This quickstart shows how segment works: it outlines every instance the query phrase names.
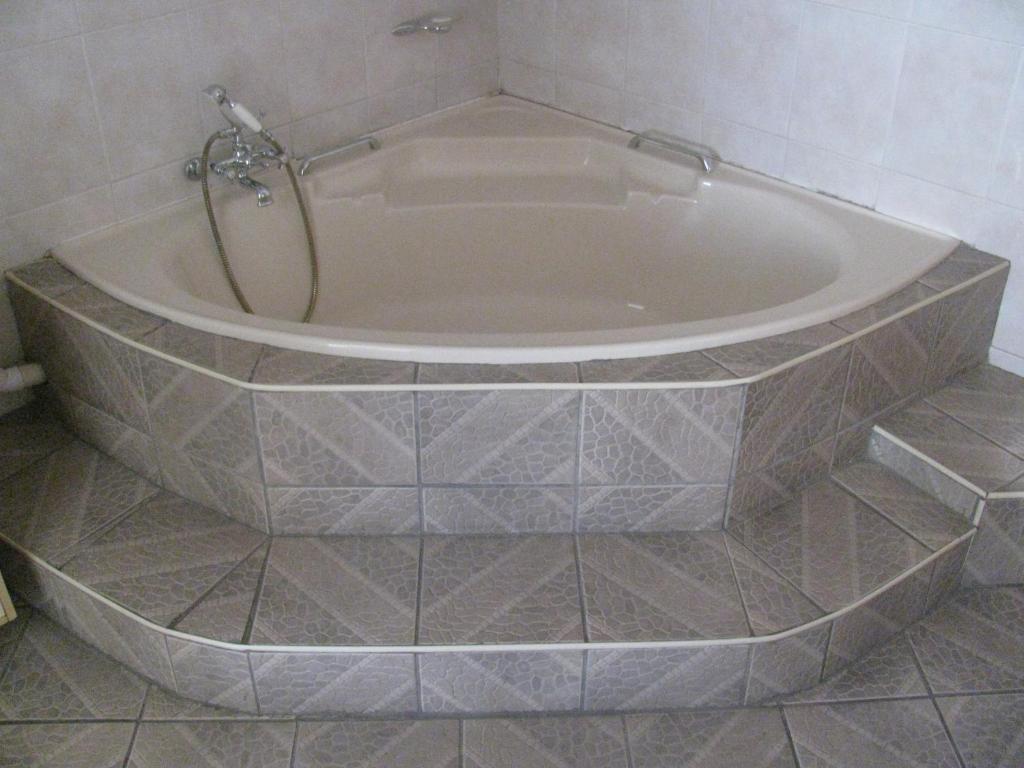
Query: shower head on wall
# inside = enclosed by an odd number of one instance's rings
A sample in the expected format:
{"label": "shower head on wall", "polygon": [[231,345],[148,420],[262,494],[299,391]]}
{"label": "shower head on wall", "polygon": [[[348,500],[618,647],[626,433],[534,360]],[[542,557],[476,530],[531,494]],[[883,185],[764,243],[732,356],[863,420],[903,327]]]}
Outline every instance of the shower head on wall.
{"label": "shower head on wall", "polygon": [[460,17],[446,14],[435,13],[426,15],[398,24],[391,32],[396,36],[404,36],[423,31],[438,33],[448,33]]}

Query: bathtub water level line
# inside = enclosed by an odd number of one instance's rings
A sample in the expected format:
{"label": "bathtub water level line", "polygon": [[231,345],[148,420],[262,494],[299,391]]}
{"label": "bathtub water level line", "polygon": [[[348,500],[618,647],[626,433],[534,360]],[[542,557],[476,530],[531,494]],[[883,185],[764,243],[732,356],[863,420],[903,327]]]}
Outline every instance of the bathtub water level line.
{"label": "bathtub water level line", "polygon": [[[256,116],[242,105],[228,98],[226,89],[218,85],[211,85],[202,91],[216,103],[232,127],[213,133],[205,144],[201,156],[187,161],[185,171],[188,178],[201,181],[204,203],[211,231],[226,278],[237,301],[246,313],[255,314],[238,282],[225,248],[216,220],[209,189],[209,170],[257,192],[257,206],[262,207],[272,204],[273,199],[269,188],[249,177],[252,170],[277,166],[285,169],[297,201],[306,237],[311,269],[311,284],[309,300],[301,322],[308,324],[315,310],[319,296],[319,264],[311,223],[296,173],[284,148],[262,124]],[[231,157],[211,164],[210,153],[215,143],[221,140],[231,140],[233,149]],[[252,145],[242,141],[242,131],[247,127],[265,140],[266,145]]]}

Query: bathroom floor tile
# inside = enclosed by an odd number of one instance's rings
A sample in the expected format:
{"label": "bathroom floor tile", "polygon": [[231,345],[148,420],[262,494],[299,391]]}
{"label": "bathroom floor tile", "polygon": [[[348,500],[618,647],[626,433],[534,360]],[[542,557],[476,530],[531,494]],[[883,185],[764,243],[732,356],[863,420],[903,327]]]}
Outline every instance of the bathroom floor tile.
{"label": "bathroom floor tile", "polygon": [[959,762],[933,703],[927,699],[916,700],[845,703],[814,707],[786,706],[785,713],[800,764],[805,766],[826,765],[838,768],[860,768],[864,766],[884,766],[888,768],[958,768]]}
{"label": "bathroom floor tile", "polygon": [[1012,588],[976,588],[959,592],[941,608],[927,617],[909,631],[908,636],[931,687],[937,693],[954,693],[1016,689],[1024,688],[1024,591]]}
{"label": "bathroom floor tile", "polygon": [[155,622],[165,625],[179,616],[252,552],[264,539],[263,535],[224,516],[169,493],[164,492],[143,504],[122,522],[79,547],[74,558],[64,569],[67,574]]}
{"label": "bathroom floor tile", "polygon": [[19,643],[6,674],[0,680],[0,719],[20,720],[93,719],[134,719],[139,714],[146,691],[146,683],[124,667],[59,627],[41,613],[36,613],[31,619]]}
{"label": "bathroom floor tile", "polygon": [[42,407],[34,403],[0,417],[0,482],[68,444],[74,438]]}
{"label": "bathroom floor tile", "polygon": [[144,500],[156,494],[159,489],[133,472],[77,440],[0,484],[0,530],[26,548],[58,565],[66,561],[72,547],[91,534],[116,520]]}
{"label": "bathroom floor tile", "polygon": [[454,720],[435,720],[431,721],[319,722],[303,722],[299,724],[295,747],[294,768],[422,768],[459,768],[459,723]]}
{"label": "bathroom floor tile", "polygon": [[250,642],[257,644],[316,645],[377,644],[410,644],[414,641],[420,540],[410,537],[279,537],[272,542]]}
{"label": "bathroom floor tile", "polygon": [[536,718],[467,720],[464,725],[464,768],[506,768],[512,764],[540,768],[627,768],[625,736],[621,719],[616,717],[592,717],[588,718]]}
{"label": "bathroom floor tile", "polygon": [[174,768],[185,765],[195,768],[289,768],[295,729],[295,723],[206,721],[202,722],[170,722],[166,723],[144,722],[140,724],[132,748],[127,768]]}
{"label": "bathroom floor tile", "polygon": [[777,709],[708,712],[686,712],[645,715],[629,715],[625,718],[634,768],[776,768],[797,768],[781,715]]}
{"label": "bathroom floor tile", "polygon": [[964,580],[968,584],[1024,584],[1024,497],[990,500],[986,502],[980,527],[971,545]]}
{"label": "bathroom floor tile", "polygon": [[252,713],[224,707],[205,704],[184,697],[155,685],[151,685],[147,694],[141,718],[145,720],[167,721],[172,720],[224,720],[255,719]]}
{"label": "bathroom floor tile", "polygon": [[263,545],[250,555],[195,604],[172,627],[180,631],[206,638],[236,643],[242,642],[254,605],[258,586],[268,551],[268,545]]}
{"label": "bathroom floor tile", "polygon": [[908,641],[901,634],[821,684],[807,690],[784,697],[785,702],[821,702],[893,698],[912,696],[927,696],[928,692]]}
{"label": "bathroom floor tile", "polygon": [[582,623],[572,536],[521,536],[427,537],[424,543],[419,632],[419,641],[424,644],[571,641],[583,641]]}
{"label": "bathroom floor tile", "polygon": [[880,463],[862,462],[842,469],[834,475],[836,482],[854,494],[903,530],[932,550],[940,549],[970,529],[969,522]]}
{"label": "bathroom floor tile", "polygon": [[809,328],[752,341],[705,350],[706,355],[738,376],[753,376],[767,371],[843,338],[848,334],[830,323],[824,323]]}
{"label": "bathroom floor tile", "polygon": [[1024,764],[1024,693],[986,696],[939,698],[937,702],[942,715],[963,758],[967,768],[1010,768]]}
{"label": "bathroom floor tile", "polygon": [[52,766],[64,768],[117,768],[123,765],[135,728],[135,723],[125,722],[121,723],[78,723],[0,724],[0,742],[3,746],[5,763],[16,768],[42,768]]}
{"label": "bathroom floor tile", "polygon": [[0,626],[0,680],[2,680],[4,673],[14,654],[20,640],[26,628],[33,611],[30,607],[20,605],[15,601],[17,615],[14,620]]}
{"label": "bathroom floor tile", "polygon": [[794,587],[744,546],[726,536],[726,544],[730,553],[737,582],[752,630],[755,635],[771,634],[810,622],[824,614],[809,598]]}
{"label": "bathroom floor tile", "polygon": [[1024,457],[1024,379],[1013,374],[990,365],[982,365],[957,377],[941,390],[927,397],[928,402],[1017,456]]}
{"label": "bathroom floor tile", "polygon": [[708,381],[723,381],[735,378],[734,374],[699,351],[630,359],[600,360],[581,363],[580,367],[583,381],[589,383]]}
{"label": "bathroom floor tile", "polygon": [[688,485],[684,486],[584,486],[579,489],[577,524],[581,533],[620,532],[626,531],[643,532],[661,532],[721,529],[729,487],[724,485]]}
{"label": "bathroom floor tile", "polygon": [[803,491],[797,499],[731,528],[732,533],[764,561],[825,610],[835,610],[851,603],[879,587],[928,556],[929,551],[868,506],[830,481],[824,481]]}
{"label": "bathroom floor tile", "polygon": [[951,418],[926,402],[919,402],[902,410],[883,420],[879,426],[887,432],[987,492],[996,490],[1006,485],[1024,473],[1024,461]]}
{"label": "bathroom floor tile", "polygon": [[581,536],[580,541],[580,563],[589,638],[594,641],[642,641],[747,636],[749,630],[722,532],[708,531],[670,534],[600,534]]}

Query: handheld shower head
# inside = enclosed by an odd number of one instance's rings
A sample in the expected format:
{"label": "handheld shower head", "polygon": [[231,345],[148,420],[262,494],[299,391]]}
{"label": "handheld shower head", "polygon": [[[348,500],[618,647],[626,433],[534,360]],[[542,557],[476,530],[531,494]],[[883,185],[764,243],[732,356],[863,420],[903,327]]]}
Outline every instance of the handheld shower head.
{"label": "handheld shower head", "polygon": [[239,103],[232,101],[228,96],[226,89],[222,85],[212,84],[203,89],[202,92],[218,105],[223,116],[235,127],[240,129],[247,128],[257,133],[262,133],[264,129],[260,120],[249,110]]}

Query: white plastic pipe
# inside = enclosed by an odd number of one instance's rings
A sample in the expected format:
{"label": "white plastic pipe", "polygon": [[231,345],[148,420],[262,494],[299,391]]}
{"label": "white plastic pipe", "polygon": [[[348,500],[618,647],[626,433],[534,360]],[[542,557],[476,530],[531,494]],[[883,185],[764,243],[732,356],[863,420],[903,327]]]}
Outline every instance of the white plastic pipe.
{"label": "white plastic pipe", "polygon": [[23,389],[43,383],[46,379],[44,371],[39,364],[31,363],[0,369],[0,392],[11,392]]}

